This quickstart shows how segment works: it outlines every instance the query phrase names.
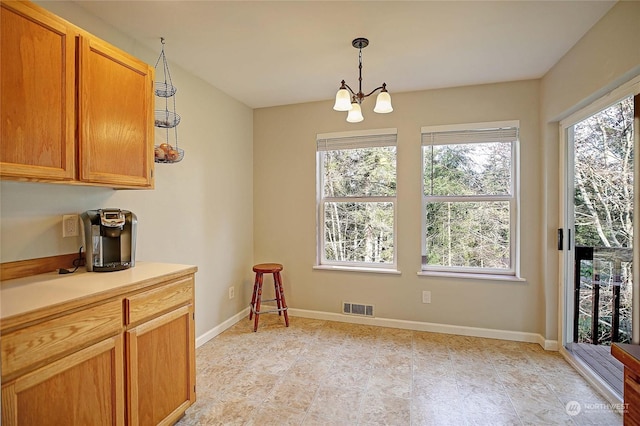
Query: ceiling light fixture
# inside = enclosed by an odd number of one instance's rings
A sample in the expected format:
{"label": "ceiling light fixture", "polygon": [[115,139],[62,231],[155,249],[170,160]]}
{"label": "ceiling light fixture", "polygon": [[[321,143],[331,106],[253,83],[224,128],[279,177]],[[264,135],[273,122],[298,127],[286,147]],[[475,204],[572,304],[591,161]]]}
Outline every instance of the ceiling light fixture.
{"label": "ceiling light fixture", "polygon": [[374,112],[379,113],[389,113],[393,111],[391,103],[391,98],[386,88],[386,83],[365,95],[362,91],[362,49],[368,46],[369,40],[361,37],[352,40],[352,47],[359,49],[359,90],[356,94],[342,79],[341,85],[336,95],[336,99],[333,109],[337,111],[348,111],[347,121],[353,123],[364,121],[360,105],[364,99],[379,90],[381,90],[377,97]]}

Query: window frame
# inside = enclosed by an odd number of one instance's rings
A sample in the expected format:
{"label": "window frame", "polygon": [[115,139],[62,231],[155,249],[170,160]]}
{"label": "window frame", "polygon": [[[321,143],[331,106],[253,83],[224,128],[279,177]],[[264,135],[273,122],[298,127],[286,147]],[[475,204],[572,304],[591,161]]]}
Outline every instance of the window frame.
{"label": "window frame", "polygon": [[[519,246],[520,236],[520,188],[519,184],[520,178],[519,156],[520,142],[520,124],[519,120],[487,122],[434,126],[425,126],[421,128],[421,254],[421,269],[418,275],[441,275],[491,277],[507,279],[515,278],[519,280],[520,270]],[[469,202],[486,202],[505,201],[509,202],[510,263],[509,268],[491,268],[433,265],[425,265],[427,252],[426,241],[426,207],[429,202],[448,202],[452,203]],[[436,144],[424,142],[425,134],[453,132],[476,131],[504,128],[515,128],[516,134],[515,140],[510,142],[511,146],[511,174],[509,194],[499,195],[467,195],[439,196],[425,195],[425,151],[429,146],[458,145],[476,143],[487,143],[492,141],[466,141],[462,140]]]}
{"label": "window frame", "polygon": [[[398,190],[397,157],[397,128],[386,128],[384,129],[373,129],[317,134],[316,139],[317,146],[316,151],[316,263],[315,269],[332,269],[397,273],[398,250],[397,237],[397,194]],[[325,206],[329,202],[350,202],[365,203],[388,202],[393,205],[393,262],[389,263],[359,262],[332,260],[326,259],[324,228]],[[387,136],[393,136],[395,142],[381,145],[374,142],[367,146],[366,141],[357,148],[389,146],[394,146],[396,150],[395,159],[396,177],[395,175],[396,191],[395,196],[362,196],[324,197],[324,157],[321,153],[331,149],[320,149],[321,141],[333,140],[331,145],[340,150],[340,139],[346,140],[350,139],[371,137],[372,141]],[[346,142],[342,150],[355,148]]]}

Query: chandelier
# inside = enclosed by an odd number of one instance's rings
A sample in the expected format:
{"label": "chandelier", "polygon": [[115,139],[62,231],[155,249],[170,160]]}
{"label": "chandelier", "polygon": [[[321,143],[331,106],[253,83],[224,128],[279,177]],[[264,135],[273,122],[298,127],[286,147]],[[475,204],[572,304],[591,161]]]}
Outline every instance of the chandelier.
{"label": "chandelier", "polygon": [[381,90],[377,97],[374,112],[379,113],[389,113],[393,111],[391,103],[391,98],[386,88],[386,83],[365,95],[362,91],[362,49],[368,46],[369,40],[361,37],[352,40],[352,47],[359,49],[359,89],[356,94],[342,79],[341,85],[336,95],[336,99],[333,109],[337,111],[348,111],[348,113],[346,121],[353,123],[364,121],[360,105],[364,99],[379,90]]}

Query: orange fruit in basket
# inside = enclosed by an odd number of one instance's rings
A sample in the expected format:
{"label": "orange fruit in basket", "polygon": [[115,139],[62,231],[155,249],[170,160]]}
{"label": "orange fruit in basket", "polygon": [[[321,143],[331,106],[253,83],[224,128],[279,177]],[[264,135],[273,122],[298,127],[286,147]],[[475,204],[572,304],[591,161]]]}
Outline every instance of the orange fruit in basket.
{"label": "orange fruit in basket", "polygon": [[178,160],[179,156],[179,152],[177,150],[171,149],[167,152],[167,159],[170,161],[174,161]]}
{"label": "orange fruit in basket", "polygon": [[156,159],[160,160],[164,160],[166,156],[166,151],[159,147],[156,147],[154,150],[154,154]]}

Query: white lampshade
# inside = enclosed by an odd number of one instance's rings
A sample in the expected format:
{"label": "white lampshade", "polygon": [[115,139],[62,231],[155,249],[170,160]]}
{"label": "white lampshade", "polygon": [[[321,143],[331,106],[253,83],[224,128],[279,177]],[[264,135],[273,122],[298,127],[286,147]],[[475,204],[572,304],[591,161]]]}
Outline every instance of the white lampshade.
{"label": "white lampshade", "polygon": [[385,90],[378,94],[375,107],[373,112],[380,113],[389,113],[393,111],[393,107],[392,107],[390,94]]}
{"label": "white lampshade", "polygon": [[348,115],[346,121],[351,123],[355,123],[360,122],[364,120],[364,118],[361,112],[361,108],[359,104],[355,102],[351,104],[351,108],[348,113]]}
{"label": "white lampshade", "polygon": [[337,93],[335,103],[333,109],[337,111],[347,111],[351,110],[351,97],[349,91],[346,89],[340,89]]}

